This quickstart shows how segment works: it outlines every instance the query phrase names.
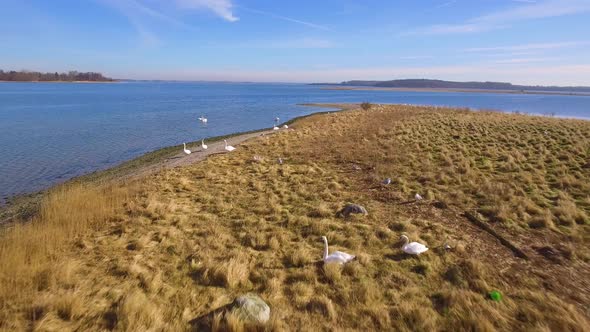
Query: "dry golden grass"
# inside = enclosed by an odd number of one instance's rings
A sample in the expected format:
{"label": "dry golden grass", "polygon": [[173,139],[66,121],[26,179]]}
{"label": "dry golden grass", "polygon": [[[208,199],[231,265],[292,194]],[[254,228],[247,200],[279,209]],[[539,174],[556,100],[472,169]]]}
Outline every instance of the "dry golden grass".
{"label": "dry golden grass", "polygon": [[[72,185],[59,187],[48,194],[41,204],[39,214],[27,223],[16,223],[2,230],[0,241],[0,310],[0,327],[20,329],[24,328],[32,323],[8,317],[14,307],[24,309],[26,314],[33,322],[39,319],[49,311],[53,311],[57,317],[67,321],[77,319],[82,314],[80,299],[75,292],[81,267],[79,261],[75,259],[64,260],[72,246],[83,247],[85,242],[84,238],[91,236],[93,230],[103,228],[107,220],[114,218],[132,194],[132,186],[98,185]],[[39,300],[46,295],[51,295],[51,301]],[[5,327],[2,322],[11,322]]]}
{"label": "dry golden grass", "polygon": [[[213,330],[248,331],[263,330],[384,330],[421,331],[444,330],[589,330],[590,304],[590,225],[590,126],[589,122],[437,108],[373,105],[370,109],[315,116],[295,122],[291,130],[249,141],[230,154],[213,156],[201,163],[157,173],[143,180],[140,192],[122,187],[68,189],[49,199],[39,220],[55,220],[20,226],[3,235],[1,247],[0,329],[79,330],[191,330],[194,319],[213,313],[209,327]],[[229,313],[213,312],[247,291],[259,294],[271,306],[271,321],[263,326],[245,324]],[[515,257],[511,251],[462,216],[463,211],[477,211],[493,229],[529,255],[528,261]],[[322,265],[322,234],[328,237],[331,249],[355,254],[358,259],[344,266]],[[431,248],[418,258],[401,253],[399,238],[403,233]],[[338,218],[335,213],[349,201],[365,206],[370,215]],[[488,294],[492,290],[502,291],[503,302],[490,301]],[[379,185],[386,176],[393,180],[390,186]],[[426,198],[421,202],[412,201],[416,192]],[[275,161],[280,156],[286,161],[282,166]],[[47,233],[52,241],[43,242]]]}

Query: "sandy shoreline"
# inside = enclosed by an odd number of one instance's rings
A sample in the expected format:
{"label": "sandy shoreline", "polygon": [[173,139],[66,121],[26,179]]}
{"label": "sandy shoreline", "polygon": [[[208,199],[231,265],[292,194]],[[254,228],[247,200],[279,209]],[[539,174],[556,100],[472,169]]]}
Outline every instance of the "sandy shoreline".
{"label": "sandy shoreline", "polygon": [[[290,125],[298,120],[318,114],[327,112],[315,112],[310,114],[294,118],[280,125],[280,130],[273,130],[268,128],[213,137],[206,140],[207,150],[201,149],[201,141],[187,142],[187,148],[193,152],[189,155],[184,154],[182,145],[164,147],[144,154],[130,160],[124,161],[117,165],[90,173],[77,176],[39,191],[19,194],[6,198],[5,202],[0,201],[0,227],[11,224],[11,220],[18,219],[27,219],[35,214],[43,197],[53,189],[59,186],[75,183],[98,182],[133,179],[149,175],[161,170],[192,164],[205,160],[208,156],[216,154],[227,153],[224,149],[224,138],[231,145],[239,148],[239,144],[254,138],[273,134],[291,129],[282,129],[283,125]],[[300,104],[306,106],[333,108],[338,110],[336,111],[353,109],[357,104]]]}
{"label": "sandy shoreline", "polygon": [[227,139],[228,144],[239,148],[239,144],[256,137],[271,135],[280,131],[291,130],[282,128],[278,131],[265,129],[253,132],[241,133],[226,136],[216,137],[206,141],[207,150],[202,150],[200,142],[192,142],[187,144],[187,148],[193,152],[189,155],[184,154],[182,145],[166,147],[144,154],[138,157],[109,168],[74,177],[62,183],[57,183],[46,189],[37,192],[20,194],[9,198],[4,206],[0,206],[0,227],[6,224],[10,224],[12,220],[22,216],[26,219],[34,214],[42,198],[54,188],[72,183],[123,180],[139,178],[164,169],[187,165],[199,162],[214,154],[226,153],[223,139]]}
{"label": "sandy shoreline", "polygon": [[320,89],[327,90],[340,90],[373,91],[388,91],[411,92],[436,92],[451,93],[455,92],[468,93],[485,93],[508,94],[522,94],[545,95],[581,96],[590,96],[590,93],[576,92],[543,91],[530,91],[526,90],[522,91],[518,90],[501,90],[479,89],[454,89],[446,88],[442,89],[432,88],[399,88],[377,87],[366,87],[332,86],[327,86]]}

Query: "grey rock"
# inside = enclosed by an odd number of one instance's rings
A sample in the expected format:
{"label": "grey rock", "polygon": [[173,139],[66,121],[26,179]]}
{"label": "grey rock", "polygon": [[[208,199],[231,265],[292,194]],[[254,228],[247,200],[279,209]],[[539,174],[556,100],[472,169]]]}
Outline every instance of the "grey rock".
{"label": "grey rock", "polygon": [[368,215],[368,213],[366,209],[362,206],[357,204],[349,203],[342,209],[337,213],[338,216],[345,217],[345,218],[350,216],[350,214],[359,214]]}
{"label": "grey rock", "polygon": [[266,323],[270,318],[270,307],[257,295],[252,293],[248,293],[235,299],[235,300],[232,304],[232,313],[236,315],[239,318],[244,321],[258,323]]}

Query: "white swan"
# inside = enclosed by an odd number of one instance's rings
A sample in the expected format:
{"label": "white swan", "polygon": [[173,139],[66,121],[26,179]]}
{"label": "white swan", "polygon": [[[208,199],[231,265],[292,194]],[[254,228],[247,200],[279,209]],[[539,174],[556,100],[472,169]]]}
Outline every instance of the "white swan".
{"label": "white swan", "polygon": [[208,119],[203,116],[201,116],[197,119],[200,121],[204,123],[207,123]]}
{"label": "white swan", "polygon": [[208,147],[205,143],[204,145],[204,140],[202,140],[202,142],[201,146],[203,150],[209,149],[208,148]]}
{"label": "white swan", "polygon": [[280,128],[275,125],[273,128],[273,130],[280,130],[278,129]]}
{"label": "white swan", "polygon": [[225,150],[229,152],[233,151],[234,149],[235,151],[235,147],[232,146],[227,144],[227,140],[224,140],[225,146]]}
{"label": "white swan", "polygon": [[416,193],[415,196],[415,200],[423,200],[423,198],[420,194]]}
{"label": "white swan", "polygon": [[404,243],[402,247],[402,249],[405,253],[413,255],[418,255],[429,250],[428,249],[425,245],[417,242],[413,242],[409,243],[409,239],[406,235],[402,235],[400,239],[403,239]]}
{"label": "white swan", "polygon": [[352,255],[339,251],[336,251],[331,254],[329,254],[328,247],[328,242],[326,237],[322,235],[322,239],[324,243],[324,248],[323,259],[324,263],[331,263],[344,264],[354,259],[355,257],[356,256]]}
{"label": "white swan", "polygon": [[186,143],[183,143],[183,150],[185,154],[189,155],[191,154],[191,150],[188,150],[186,147]]}
{"label": "white swan", "polygon": [[283,129],[288,129],[289,128],[288,125],[284,124],[286,125],[283,125]]}

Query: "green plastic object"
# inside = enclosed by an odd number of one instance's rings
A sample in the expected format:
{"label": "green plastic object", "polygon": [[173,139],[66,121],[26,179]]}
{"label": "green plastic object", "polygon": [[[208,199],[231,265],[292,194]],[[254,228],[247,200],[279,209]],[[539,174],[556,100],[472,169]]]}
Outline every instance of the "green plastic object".
{"label": "green plastic object", "polygon": [[496,290],[494,290],[490,292],[489,295],[492,300],[496,302],[501,302],[502,298],[502,294],[498,291]]}

